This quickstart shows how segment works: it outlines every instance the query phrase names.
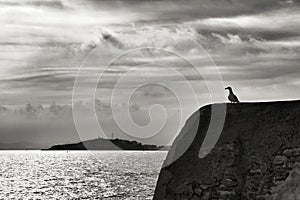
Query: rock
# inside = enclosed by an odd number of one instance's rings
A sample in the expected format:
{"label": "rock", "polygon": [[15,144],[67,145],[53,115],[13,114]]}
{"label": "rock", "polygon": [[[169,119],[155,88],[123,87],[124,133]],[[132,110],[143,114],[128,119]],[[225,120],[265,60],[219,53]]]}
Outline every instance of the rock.
{"label": "rock", "polygon": [[231,179],[227,179],[229,178],[222,180],[222,184],[227,187],[232,187],[237,185],[237,183]]}
{"label": "rock", "polygon": [[201,185],[201,188],[204,190],[208,189],[208,186],[206,185]]}
{"label": "rock", "polygon": [[293,156],[300,156],[300,148],[295,148],[293,154]]}
{"label": "rock", "polygon": [[197,197],[199,196],[194,195],[191,200],[201,200],[201,198]]}
{"label": "rock", "polygon": [[285,151],[284,149],[283,155],[287,157],[292,157],[293,155],[293,150],[291,149],[286,149]]}
{"label": "rock", "polygon": [[249,174],[253,176],[258,175],[262,175],[262,173],[261,169],[254,169],[256,170],[251,169],[249,173]]}
{"label": "rock", "polygon": [[256,200],[266,200],[266,197],[263,195],[258,195],[257,197],[256,195]]}
{"label": "rock", "polygon": [[[180,185],[187,188],[189,192],[181,193],[180,199],[199,199],[203,200],[232,199],[237,200],[241,199],[246,200],[263,199],[267,196],[272,197],[276,191],[274,188],[284,184],[291,179],[298,181],[300,175],[294,171],[292,176],[290,172],[300,158],[300,101],[285,102],[248,103],[232,104],[227,104],[226,119],[223,128],[217,141],[213,148],[209,146],[204,150],[208,153],[203,156],[199,157],[200,151],[203,152],[202,146],[209,143],[218,133],[214,132],[210,135],[207,135],[207,131],[210,126],[212,110],[222,108],[225,104],[217,104],[205,106],[196,112],[187,120],[186,125],[178,135],[168,154],[169,159],[163,167],[158,179],[153,200],[173,200],[179,195],[179,191],[175,189]],[[293,190],[282,189],[283,192],[287,193]],[[190,188],[195,182],[199,183]],[[214,131],[219,130],[215,126]],[[190,145],[185,148],[186,143]],[[181,154],[175,154],[179,152],[184,152]],[[196,129],[196,134],[192,131]]]}
{"label": "rock", "polygon": [[232,196],[235,196],[235,193],[234,192],[226,191],[220,191],[219,193],[219,197],[222,199],[227,199]]}
{"label": "rock", "polygon": [[287,157],[286,156],[282,156],[279,155],[275,156],[275,157],[273,161],[273,164],[276,165],[280,165],[285,164],[286,160],[287,162]]}
{"label": "rock", "polygon": [[298,156],[300,156],[300,148],[295,148],[291,149],[288,149],[284,150],[283,155],[287,157]]}
{"label": "rock", "polygon": [[199,197],[201,195],[202,191],[202,189],[198,188],[197,187],[194,191],[196,195],[197,194]]}
{"label": "rock", "polygon": [[194,192],[191,185],[187,186],[186,191],[185,189],[184,193],[191,194]]}

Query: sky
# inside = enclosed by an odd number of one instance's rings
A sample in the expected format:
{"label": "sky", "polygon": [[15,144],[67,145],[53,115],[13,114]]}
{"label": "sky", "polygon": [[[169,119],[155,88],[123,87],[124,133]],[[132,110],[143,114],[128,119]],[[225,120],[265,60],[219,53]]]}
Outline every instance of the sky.
{"label": "sky", "polygon": [[[105,71],[96,88],[96,98],[103,102],[102,110],[106,117],[102,122],[107,127],[107,132],[119,132],[112,122],[111,107],[115,108],[117,116],[125,114],[121,109],[129,107],[135,123],[144,126],[151,122],[148,111],[154,103],[163,105],[169,115],[164,132],[171,132],[174,137],[186,119],[200,106],[214,102],[222,102],[227,93],[213,94],[208,91],[208,85],[216,83],[225,86],[232,86],[234,90],[242,102],[300,99],[300,75],[300,0],[133,0],[0,0],[0,88],[1,92],[0,101],[2,105],[21,106],[29,103],[46,105],[55,102],[59,104],[71,104],[75,78],[81,68],[84,72],[82,77],[77,78],[83,91],[89,91],[89,87],[98,77],[98,72],[104,70],[108,61],[113,61]],[[204,76],[199,75],[189,61],[193,62],[204,72]],[[153,113],[152,120],[163,120],[164,115]],[[214,75],[216,71],[220,73],[222,81],[215,79]],[[126,97],[134,91],[127,106]],[[82,92],[81,98],[89,100],[89,96]],[[186,88],[189,83],[196,94]],[[113,94],[118,95],[111,104],[111,98]],[[143,81],[150,84],[140,86]],[[217,99],[212,99],[213,95],[219,95]],[[116,87],[117,80],[123,81]],[[178,89],[175,94],[170,89]],[[199,104],[195,104],[195,95]],[[188,61],[184,62],[180,56]]]}

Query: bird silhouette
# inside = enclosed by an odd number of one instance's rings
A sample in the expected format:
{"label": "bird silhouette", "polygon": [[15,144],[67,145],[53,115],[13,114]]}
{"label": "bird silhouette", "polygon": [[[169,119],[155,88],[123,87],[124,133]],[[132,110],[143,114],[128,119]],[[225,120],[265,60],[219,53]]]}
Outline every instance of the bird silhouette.
{"label": "bird silhouette", "polygon": [[238,98],[233,92],[232,88],[230,87],[226,87],[225,90],[229,90],[229,94],[228,98],[231,103],[239,103],[240,102]]}

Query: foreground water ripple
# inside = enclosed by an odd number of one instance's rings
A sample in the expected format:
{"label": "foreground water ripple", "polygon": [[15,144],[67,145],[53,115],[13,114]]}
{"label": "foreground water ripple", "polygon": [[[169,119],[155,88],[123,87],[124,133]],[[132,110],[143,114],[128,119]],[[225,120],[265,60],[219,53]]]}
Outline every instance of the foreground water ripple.
{"label": "foreground water ripple", "polygon": [[153,193],[161,165],[166,156],[167,152],[161,151],[151,151],[147,152],[135,151],[101,151],[93,152],[98,156],[92,156],[89,152],[81,151],[56,151],[0,151],[1,166],[0,171],[0,199],[8,199],[12,200],[17,199],[30,199],[34,200],[41,199],[45,200],[48,199],[152,199]]}

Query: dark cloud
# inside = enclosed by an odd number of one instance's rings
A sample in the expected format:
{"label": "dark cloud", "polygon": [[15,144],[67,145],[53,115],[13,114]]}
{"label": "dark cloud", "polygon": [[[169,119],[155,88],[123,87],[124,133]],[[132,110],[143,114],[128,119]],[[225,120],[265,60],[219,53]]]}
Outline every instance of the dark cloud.
{"label": "dark cloud", "polygon": [[87,44],[85,44],[84,50],[86,51],[90,51],[93,49],[94,49],[100,45],[104,44],[105,45],[111,45],[117,48],[123,48],[123,43],[112,33],[104,29],[99,28],[98,31],[98,37],[96,41],[94,40],[89,41]]}
{"label": "dark cloud", "polygon": [[213,32],[214,33],[221,35],[228,35],[226,34],[239,35],[241,38],[246,39],[251,37],[255,37],[256,39],[275,40],[286,39],[292,37],[299,36],[299,31],[295,30],[279,29],[274,30],[270,30],[254,28],[244,28],[240,27],[224,26],[220,25],[216,26],[198,25],[200,26],[195,26],[195,28],[199,34],[200,34],[207,37],[211,37]]}
{"label": "dark cloud", "polygon": [[64,9],[65,7],[61,0],[57,0],[52,1],[46,0],[26,0],[24,1],[2,1],[1,0],[0,5],[5,6],[23,6],[25,5],[30,6],[41,7],[45,7],[57,9]]}
{"label": "dark cloud", "polygon": [[246,0],[189,0],[185,1],[181,0],[157,1],[148,1],[130,1],[126,2],[131,9],[139,9],[143,10],[146,16],[151,15],[151,20],[163,21],[164,20],[176,21],[181,21],[195,19],[200,19],[214,17],[228,17],[248,14],[252,14],[259,13],[276,9],[282,7],[282,4],[277,0],[267,0],[263,1],[257,0],[250,1]]}

